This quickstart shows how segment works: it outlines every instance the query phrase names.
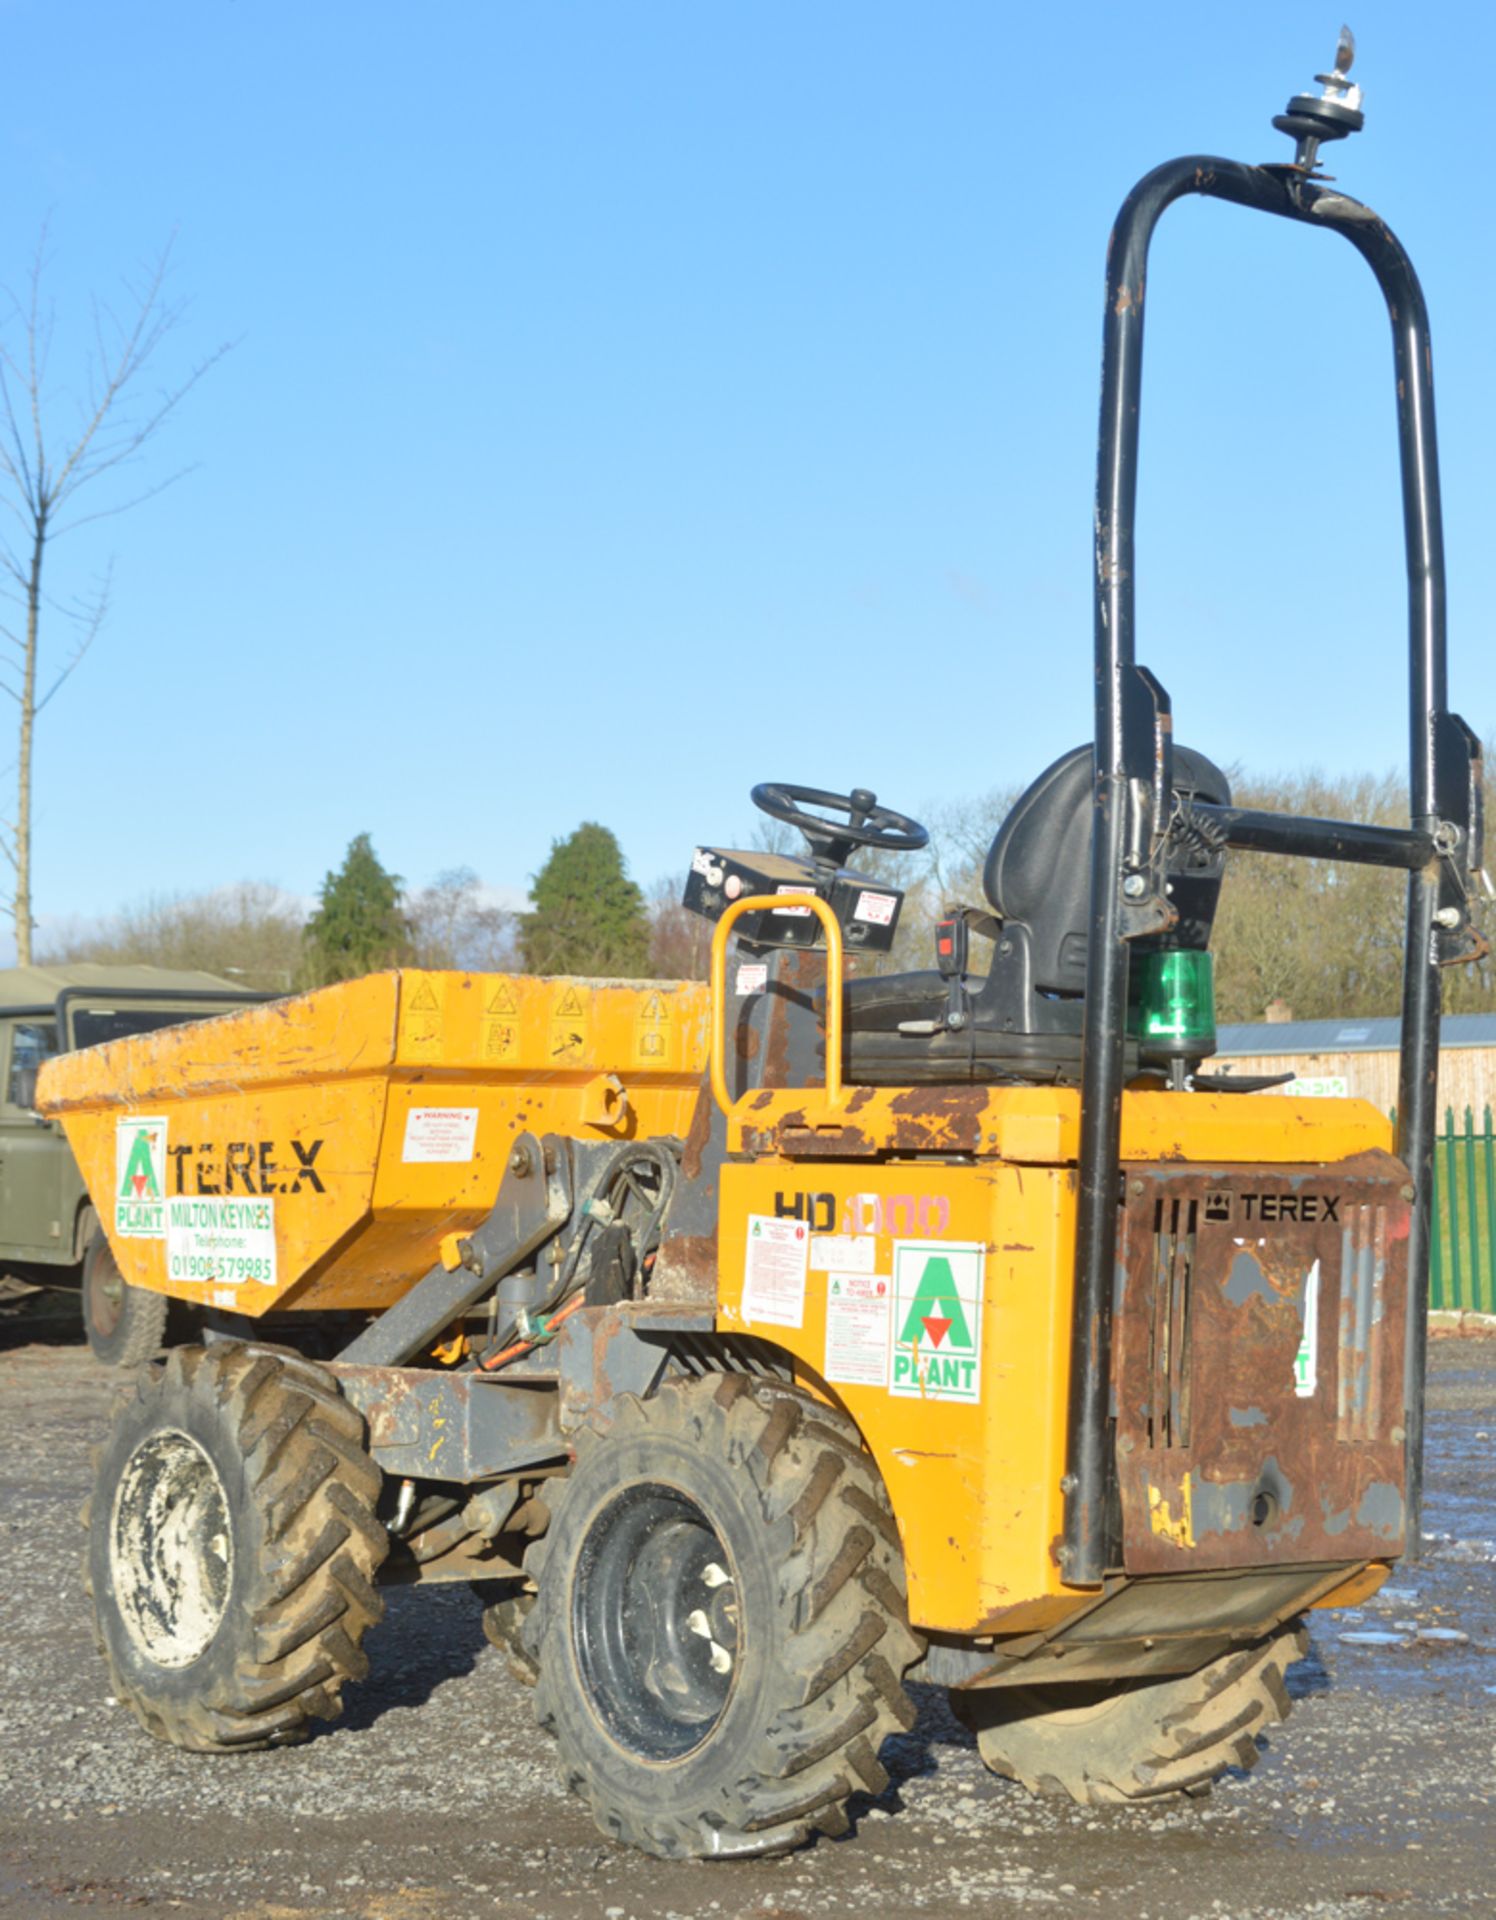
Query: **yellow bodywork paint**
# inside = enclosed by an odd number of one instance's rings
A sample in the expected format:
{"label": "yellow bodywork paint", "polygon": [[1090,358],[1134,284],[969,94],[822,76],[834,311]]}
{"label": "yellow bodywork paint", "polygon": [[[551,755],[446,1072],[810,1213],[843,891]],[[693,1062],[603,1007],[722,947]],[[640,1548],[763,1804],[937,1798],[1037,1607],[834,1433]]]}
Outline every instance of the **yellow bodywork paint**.
{"label": "yellow bodywork paint", "polygon": [[1192,1524],[1192,1475],[1187,1471],[1181,1479],[1177,1514],[1165,1493],[1150,1483],[1147,1489],[1150,1527],[1154,1534],[1182,1549],[1194,1548],[1195,1542]]}

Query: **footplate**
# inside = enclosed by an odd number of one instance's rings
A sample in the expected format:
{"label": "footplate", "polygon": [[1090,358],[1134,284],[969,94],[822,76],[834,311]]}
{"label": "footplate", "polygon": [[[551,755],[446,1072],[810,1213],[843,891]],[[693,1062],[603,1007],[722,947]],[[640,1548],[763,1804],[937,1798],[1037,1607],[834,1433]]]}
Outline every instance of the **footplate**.
{"label": "footplate", "polygon": [[1125,1167],[1125,1203],[1115,1310],[1116,1451],[1124,1567],[1129,1574],[1382,1558],[1401,1552],[1404,1538],[1403,1361],[1410,1187],[1403,1165],[1386,1153],[1370,1152],[1327,1166]]}

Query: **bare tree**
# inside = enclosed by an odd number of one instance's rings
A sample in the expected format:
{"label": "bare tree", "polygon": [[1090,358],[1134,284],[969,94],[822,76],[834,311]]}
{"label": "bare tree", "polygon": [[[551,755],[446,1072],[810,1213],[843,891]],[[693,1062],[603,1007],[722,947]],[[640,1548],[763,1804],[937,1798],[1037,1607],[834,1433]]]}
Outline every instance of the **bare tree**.
{"label": "bare tree", "polygon": [[472,868],[461,867],[440,872],[432,884],[406,899],[405,908],[413,934],[417,964],[438,969],[451,968],[480,972],[505,970],[514,966],[515,915],[488,899],[481,882]]}
{"label": "bare tree", "polygon": [[[0,499],[11,522],[0,536],[0,564],[15,586],[8,596],[24,609],[23,630],[0,625],[18,655],[0,682],[18,705],[17,801],[14,821],[0,823],[0,846],[14,871],[13,913],[18,964],[29,964],[32,956],[32,784],[35,717],[86,653],[108,610],[108,582],[72,605],[55,602],[43,593],[44,562],[50,542],[82,525],[124,512],[172,484],[186,468],[111,500],[107,488],[95,496],[102,504],[81,514],[75,502],[84,488],[110,477],[123,480],[186,395],[228,349],[222,344],[174,386],[148,390],[143,376],[183,317],[185,305],[166,296],[170,241],[141,280],[126,284],[127,301],[121,312],[96,300],[92,307],[92,340],[83,390],[54,392],[48,380],[55,316],[44,295],[48,232],[43,227],[23,297],[4,289],[8,310],[0,321]],[[38,638],[44,608],[71,623],[77,636],[73,651],[45,693],[38,698]],[[58,420],[76,409],[66,427]]]}

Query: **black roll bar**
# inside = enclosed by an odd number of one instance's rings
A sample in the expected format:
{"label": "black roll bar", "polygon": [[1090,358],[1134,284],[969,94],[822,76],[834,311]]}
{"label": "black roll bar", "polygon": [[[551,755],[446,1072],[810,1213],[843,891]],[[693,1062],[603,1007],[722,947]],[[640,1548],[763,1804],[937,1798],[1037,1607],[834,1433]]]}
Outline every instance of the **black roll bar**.
{"label": "black roll bar", "polygon": [[1172,924],[1162,858],[1171,785],[1168,695],[1134,659],[1134,532],[1147,254],[1153,230],[1166,207],[1189,193],[1219,199],[1339,233],[1367,260],[1382,290],[1392,324],[1409,600],[1410,827],[1392,829],[1193,804],[1193,812],[1213,815],[1228,847],[1384,865],[1409,871],[1396,1143],[1414,1186],[1409,1268],[1405,1437],[1409,1552],[1418,1552],[1422,1486],[1423,1398],[1441,967],[1485,950],[1469,919],[1469,880],[1481,867],[1480,746],[1446,705],[1445,584],[1429,328],[1423,295],[1411,262],[1391,229],[1364,205],[1309,178],[1306,164],[1253,166],[1194,155],[1161,165],[1139,181],[1120,209],[1108,256],[1096,510],[1095,703],[1096,775],[1083,1047],[1078,1214],[1061,1571],[1069,1584],[1096,1585],[1114,1560],[1109,1507],[1111,1308],[1117,1249],[1121,1104],[1129,940]]}

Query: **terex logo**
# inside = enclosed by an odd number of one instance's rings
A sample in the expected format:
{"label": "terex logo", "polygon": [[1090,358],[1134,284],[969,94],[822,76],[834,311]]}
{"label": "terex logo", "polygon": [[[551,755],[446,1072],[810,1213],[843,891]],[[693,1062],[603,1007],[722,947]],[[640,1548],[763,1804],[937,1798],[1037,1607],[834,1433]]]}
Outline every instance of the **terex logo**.
{"label": "terex logo", "polygon": [[1218,1191],[1205,1195],[1204,1216],[1207,1223],[1230,1221],[1234,1218],[1241,1222],[1314,1224],[1340,1221],[1339,1207],[1343,1196],[1324,1194],[1270,1194]]}
{"label": "terex logo", "polygon": [[967,1402],[980,1399],[980,1327],[985,1249],[982,1245],[941,1242],[898,1242],[895,1247],[893,1324],[896,1330],[890,1363],[889,1392],[895,1396]]}
{"label": "terex logo", "polygon": [[1246,1193],[1239,1196],[1242,1204],[1242,1218],[1247,1221],[1316,1223],[1323,1221],[1339,1222],[1340,1196],[1305,1194],[1258,1194]]}

